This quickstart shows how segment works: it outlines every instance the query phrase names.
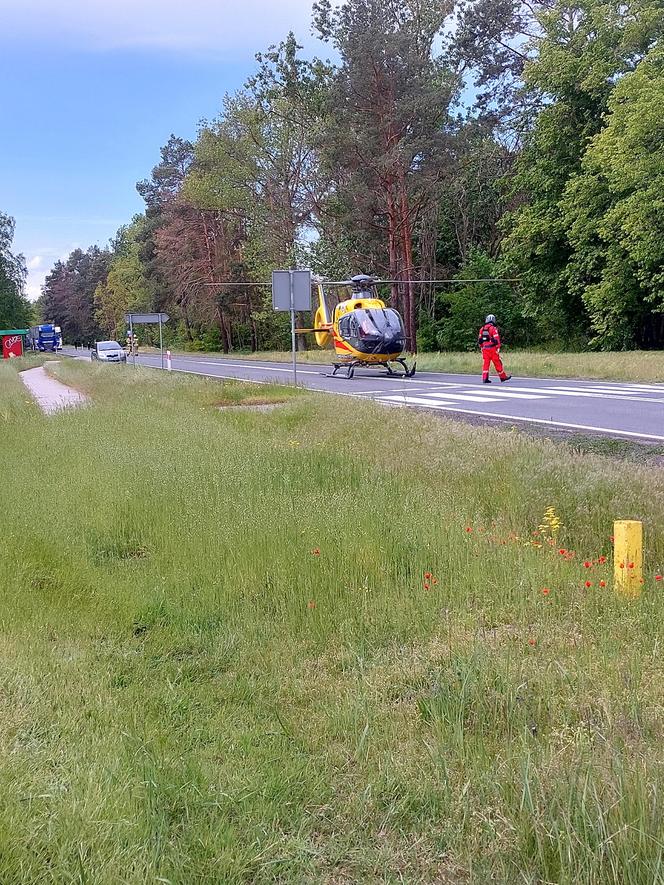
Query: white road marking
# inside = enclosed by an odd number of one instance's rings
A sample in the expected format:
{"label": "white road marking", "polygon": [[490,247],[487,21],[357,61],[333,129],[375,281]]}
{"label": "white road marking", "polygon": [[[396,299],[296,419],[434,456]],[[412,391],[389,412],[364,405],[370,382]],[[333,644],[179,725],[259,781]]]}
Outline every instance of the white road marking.
{"label": "white road marking", "polygon": [[[512,415],[459,408],[453,405],[449,406],[443,404],[435,405],[428,403],[430,409],[442,411],[451,411],[456,413],[476,415],[484,417],[499,418],[514,421],[519,421],[573,429],[590,431],[633,438],[654,440],[664,442],[664,436],[646,433],[610,428],[529,417]],[[397,406],[399,403],[392,403],[385,400],[378,400],[375,402],[384,403],[390,406]]]}
{"label": "white road marking", "polygon": [[652,397],[644,395],[645,391],[629,391],[614,390],[600,391],[599,389],[583,388],[575,389],[571,391],[567,388],[557,387],[546,388],[551,391],[552,395],[570,395],[584,397],[611,399],[619,401],[660,403],[664,403],[664,397]]}
{"label": "white road marking", "polygon": [[[535,394],[531,393],[524,393],[504,390],[502,387],[496,390],[484,389],[476,391],[476,395],[482,397],[484,401],[488,402],[497,401],[501,399],[522,399],[527,400],[548,399],[552,395],[544,393]],[[454,397],[445,391],[441,394],[447,398],[459,398],[458,396]],[[428,396],[436,396],[436,393],[426,394]]]}
{"label": "white road marking", "polygon": [[419,396],[409,396],[404,394],[403,396],[394,395],[377,398],[377,401],[388,401],[406,404],[412,404],[425,405],[434,407],[443,402],[447,405],[453,405],[455,401],[466,402],[474,402],[489,405],[493,402],[501,401],[499,397],[495,397],[490,401],[484,397],[469,395],[464,395],[442,394],[439,399],[431,395],[423,394]]}
{"label": "white road marking", "polygon": [[491,405],[492,403],[507,400],[507,395],[501,392],[494,395],[485,395],[481,390],[476,393],[470,394],[455,393],[455,394],[445,392],[441,394],[423,394],[426,396],[436,397],[440,396],[441,399],[456,401],[462,401],[481,403]]}
{"label": "white road marking", "polygon": [[[249,369],[253,371],[267,371],[288,374],[292,374],[292,366],[285,364],[280,368],[261,365],[254,366],[245,364],[239,364],[223,361],[223,367],[237,368],[242,369]],[[297,372],[300,374],[321,375],[321,371],[314,371],[306,369],[301,369],[298,364]],[[219,361],[213,362],[210,361],[196,360],[196,364],[202,365],[219,367]],[[173,360],[174,366],[177,360]]]}
{"label": "white road marking", "polygon": [[594,387],[601,389],[609,390],[614,388],[637,391],[641,390],[645,392],[664,394],[664,383],[656,384],[625,383],[619,382],[604,382],[598,383],[587,381],[583,382],[585,387]]}
{"label": "white road marking", "polygon": [[[568,396],[582,398],[590,398],[611,399],[619,401],[638,402],[648,402],[659,403],[664,402],[664,399],[641,396],[630,396],[621,393],[605,392],[601,393],[597,392],[593,392],[585,388],[553,387],[555,386],[539,387],[531,387],[519,386],[517,387],[510,387],[509,393],[516,392],[531,392],[536,394],[545,395],[552,397],[561,396]],[[499,390],[499,394],[507,396],[508,391]]]}

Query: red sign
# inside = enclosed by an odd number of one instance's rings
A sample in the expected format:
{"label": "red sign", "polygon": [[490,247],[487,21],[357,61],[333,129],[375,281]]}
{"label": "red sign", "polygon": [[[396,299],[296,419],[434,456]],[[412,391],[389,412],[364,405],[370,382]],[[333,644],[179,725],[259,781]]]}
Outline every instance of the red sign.
{"label": "red sign", "polygon": [[20,335],[13,335],[9,336],[5,335],[2,338],[2,353],[3,359],[8,359],[12,357],[19,357],[23,355],[22,336]]}

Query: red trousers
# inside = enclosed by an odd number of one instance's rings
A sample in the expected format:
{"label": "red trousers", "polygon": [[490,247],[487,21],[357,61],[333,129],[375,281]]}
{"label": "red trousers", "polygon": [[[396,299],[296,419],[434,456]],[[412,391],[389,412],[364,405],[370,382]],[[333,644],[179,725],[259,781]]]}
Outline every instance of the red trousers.
{"label": "red trousers", "polygon": [[491,365],[492,363],[501,380],[507,377],[507,376],[498,352],[497,348],[493,347],[489,347],[482,350],[483,362],[483,369],[482,376],[483,380],[488,379]]}

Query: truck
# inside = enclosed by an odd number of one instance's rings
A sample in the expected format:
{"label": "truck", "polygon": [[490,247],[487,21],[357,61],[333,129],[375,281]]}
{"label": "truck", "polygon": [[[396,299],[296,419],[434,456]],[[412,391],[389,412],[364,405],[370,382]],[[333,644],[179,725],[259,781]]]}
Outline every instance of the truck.
{"label": "truck", "polygon": [[62,347],[62,339],[61,328],[51,323],[47,323],[32,327],[29,331],[29,338],[32,349],[41,352],[55,352]]}

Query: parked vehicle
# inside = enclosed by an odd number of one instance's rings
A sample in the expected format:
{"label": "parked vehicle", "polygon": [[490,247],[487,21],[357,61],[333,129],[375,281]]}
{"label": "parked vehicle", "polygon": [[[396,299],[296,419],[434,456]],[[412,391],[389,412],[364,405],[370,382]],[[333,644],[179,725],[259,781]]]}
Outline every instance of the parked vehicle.
{"label": "parked vehicle", "polygon": [[91,349],[91,360],[96,360],[104,362],[126,363],[127,356],[122,346],[117,341],[102,341],[95,343]]}
{"label": "parked vehicle", "polygon": [[36,351],[43,352],[55,352],[62,347],[62,337],[60,327],[47,323],[30,328],[28,337],[31,348]]}

